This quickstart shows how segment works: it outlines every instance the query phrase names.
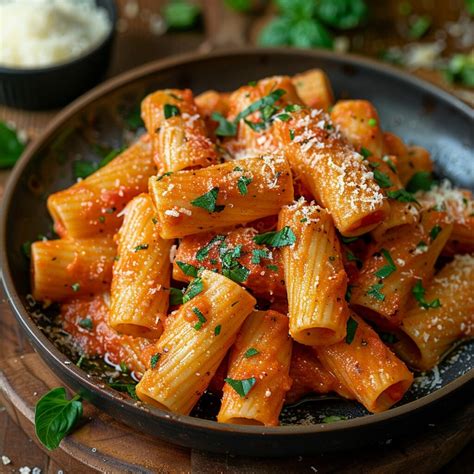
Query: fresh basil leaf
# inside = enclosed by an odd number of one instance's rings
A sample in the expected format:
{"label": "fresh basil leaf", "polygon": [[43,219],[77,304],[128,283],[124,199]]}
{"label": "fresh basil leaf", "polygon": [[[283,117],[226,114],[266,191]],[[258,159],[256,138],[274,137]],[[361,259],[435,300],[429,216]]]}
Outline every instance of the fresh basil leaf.
{"label": "fresh basil leaf", "polygon": [[347,322],[346,335],[345,342],[350,345],[353,341],[358,327],[358,322],[351,317],[350,316]]}
{"label": "fresh basil leaf", "polygon": [[241,397],[245,397],[250,391],[256,382],[256,378],[252,377],[246,379],[238,380],[230,378],[224,378],[225,382],[233,388]]}
{"label": "fresh basil leaf", "polygon": [[260,352],[256,349],[252,347],[251,346],[244,354],[244,358],[248,358],[247,359],[259,354]]}
{"label": "fresh basil leaf", "polygon": [[342,30],[352,29],[365,23],[368,17],[368,8],[364,0],[318,0],[316,3],[316,13],[319,19],[331,27]]}
{"label": "fresh basil leaf", "polygon": [[242,176],[238,179],[237,186],[239,191],[241,195],[244,195],[248,194],[248,185],[252,182],[252,178]]}
{"label": "fresh basil leaf", "polygon": [[273,231],[262,234],[257,235],[253,238],[254,242],[260,245],[266,245],[278,248],[291,245],[296,242],[296,237],[295,235],[289,226],[284,226],[281,230],[277,231]]}
{"label": "fresh basil leaf", "polygon": [[406,190],[411,193],[414,193],[420,190],[426,191],[430,190],[433,184],[434,180],[431,172],[425,171],[421,171],[415,173],[411,178],[406,186]]}
{"label": "fresh basil leaf", "polygon": [[217,112],[213,112],[211,115],[212,120],[216,121],[218,123],[218,127],[215,132],[217,136],[235,136],[237,133],[237,124],[229,121],[221,114]]}
{"label": "fresh basil leaf", "polygon": [[159,361],[161,357],[161,355],[158,351],[157,353],[152,355],[150,361],[150,366],[153,370],[155,368]]}
{"label": "fresh basil leaf", "polygon": [[413,195],[413,194],[403,189],[398,189],[400,190],[390,191],[387,192],[387,196],[392,199],[398,200],[400,202],[413,202],[417,203],[418,202],[416,199]]}
{"label": "fresh basil leaf", "polygon": [[258,44],[265,47],[284,46],[290,46],[290,31],[293,24],[292,20],[286,17],[276,17],[276,18],[267,23],[260,33],[258,40]]}
{"label": "fresh basil leaf", "polygon": [[203,284],[202,279],[198,277],[199,278],[196,278],[190,283],[183,296],[183,303],[185,303],[189,301],[203,291]]}
{"label": "fresh basil leaf", "polygon": [[380,301],[384,301],[385,300],[385,296],[381,291],[385,284],[381,283],[380,283],[372,285],[368,290],[366,294]]}
{"label": "fresh basil leaf", "polygon": [[441,307],[441,303],[439,299],[435,299],[431,302],[427,302],[425,298],[425,290],[421,280],[417,280],[416,284],[412,289],[412,293],[417,301],[420,307],[425,309],[436,308]]}
{"label": "fresh basil leaf", "polygon": [[68,400],[66,396],[66,390],[62,386],[51,390],[38,401],[35,408],[35,429],[37,437],[48,450],[52,450],[58,447],[61,441],[72,429],[82,415],[83,410],[80,395],[75,395],[72,399]]}
{"label": "fresh basil leaf", "polygon": [[382,188],[387,188],[393,185],[389,177],[386,173],[384,173],[377,169],[376,168],[373,172],[375,181],[376,181],[378,185]]}
{"label": "fresh basil leaf", "polygon": [[183,299],[184,295],[182,290],[175,288],[170,288],[170,296],[169,303],[171,306],[175,306],[183,304]]}
{"label": "fresh basil leaf", "polygon": [[333,47],[333,40],[332,36],[322,23],[314,19],[301,19],[293,25],[290,31],[290,42],[292,46],[303,48],[309,48],[318,47],[330,49]]}
{"label": "fresh basil leaf", "polygon": [[181,114],[180,110],[177,106],[170,104],[165,104],[164,107],[164,115],[165,119],[168,119],[175,116],[179,116]]}
{"label": "fresh basil leaf", "polygon": [[426,15],[422,15],[416,17],[410,27],[408,35],[412,39],[419,39],[425,35],[429,29],[431,25],[432,21],[430,17]]}
{"label": "fresh basil leaf", "polygon": [[232,9],[239,12],[248,12],[252,10],[252,0],[225,0],[225,4]]}
{"label": "fresh basil leaf", "polygon": [[13,167],[23,152],[25,147],[25,146],[19,139],[16,131],[4,122],[0,122],[0,169]]}
{"label": "fresh basil leaf", "polygon": [[316,12],[316,2],[312,1],[304,0],[276,0],[276,4],[280,12],[284,15],[290,18],[297,19],[308,19],[313,17]]}
{"label": "fresh basil leaf", "polygon": [[186,276],[189,276],[194,278],[198,276],[198,270],[194,265],[179,261],[176,261],[176,263]]}
{"label": "fresh basil leaf", "polygon": [[163,17],[168,28],[176,30],[188,30],[196,26],[200,16],[200,10],[199,6],[186,0],[175,0],[167,2],[163,10]]}
{"label": "fresh basil leaf", "polygon": [[372,155],[371,151],[365,148],[366,147],[361,147],[360,152],[364,159],[366,159]]}
{"label": "fresh basil leaf", "polygon": [[219,191],[219,187],[215,187],[211,189],[211,190],[190,202],[193,206],[202,208],[206,210],[210,213],[223,211],[224,206],[217,206],[217,199]]}
{"label": "fresh basil leaf", "polygon": [[196,259],[200,262],[204,261],[208,256],[209,253],[213,246],[224,241],[226,237],[227,236],[221,235],[216,235],[211,239],[207,245],[197,251],[196,255]]}
{"label": "fresh basil leaf", "polygon": [[375,274],[377,277],[382,279],[386,278],[396,271],[396,266],[390,254],[386,249],[382,249],[381,252],[385,259],[388,263],[377,271],[376,270]]}

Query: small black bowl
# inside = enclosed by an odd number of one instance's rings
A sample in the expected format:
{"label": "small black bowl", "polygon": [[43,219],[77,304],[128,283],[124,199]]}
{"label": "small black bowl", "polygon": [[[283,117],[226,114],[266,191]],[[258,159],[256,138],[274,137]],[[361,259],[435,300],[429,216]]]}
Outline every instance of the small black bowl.
{"label": "small black bowl", "polygon": [[95,0],[98,6],[105,8],[111,21],[111,30],[100,43],[80,56],[64,63],[42,68],[12,68],[0,66],[0,103],[13,107],[31,110],[51,109],[63,106],[94,86],[105,76],[109,63],[117,18],[117,10],[114,0]]}

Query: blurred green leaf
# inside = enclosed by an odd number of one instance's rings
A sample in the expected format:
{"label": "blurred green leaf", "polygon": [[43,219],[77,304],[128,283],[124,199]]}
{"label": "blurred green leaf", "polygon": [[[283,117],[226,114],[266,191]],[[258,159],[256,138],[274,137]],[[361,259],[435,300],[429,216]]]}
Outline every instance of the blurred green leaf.
{"label": "blurred green leaf", "polygon": [[415,39],[419,39],[425,35],[428,31],[431,25],[432,21],[430,17],[426,15],[422,15],[417,17],[411,25],[408,33],[410,38]]}
{"label": "blurred green leaf", "polygon": [[321,47],[330,49],[333,45],[333,40],[331,35],[323,25],[317,21],[307,19],[309,20],[300,20],[291,28],[290,35],[290,41],[292,46],[304,48]]}
{"label": "blurred green leaf", "polygon": [[3,122],[0,122],[0,169],[13,167],[16,162],[21,155],[25,147],[25,146],[19,139],[15,130]]}
{"label": "blurred green leaf", "polygon": [[277,6],[282,15],[295,20],[304,19],[309,19],[313,17],[316,11],[316,2],[313,0],[274,0]]}
{"label": "blurred green leaf", "polygon": [[289,18],[283,17],[277,17],[272,20],[264,27],[259,36],[258,43],[263,46],[286,46],[290,45],[290,33],[292,26],[293,22]]}
{"label": "blurred green leaf", "polygon": [[252,0],[225,0],[225,4],[230,8],[239,12],[249,12],[252,8]]}
{"label": "blurred green leaf", "polygon": [[456,54],[458,55],[453,56],[450,61],[446,70],[444,71],[446,79],[450,82],[456,82],[468,87],[474,87],[474,55]]}
{"label": "blurred green leaf", "polygon": [[193,28],[196,24],[200,15],[200,8],[196,5],[185,0],[175,0],[167,3],[163,10],[163,16],[168,27],[168,28],[178,30],[188,30]]}
{"label": "blurred green leaf", "polygon": [[368,9],[364,0],[319,0],[316,2],[316,15],[321,21],[330,26],[335,28],[344,30],[353,28],[359,26],[367,20],[368,14]]}
{"label": "blurred green leaf", "polygon": [[472,16],[474,16],[474,0],[465,0],[466,6],[468,13]]}

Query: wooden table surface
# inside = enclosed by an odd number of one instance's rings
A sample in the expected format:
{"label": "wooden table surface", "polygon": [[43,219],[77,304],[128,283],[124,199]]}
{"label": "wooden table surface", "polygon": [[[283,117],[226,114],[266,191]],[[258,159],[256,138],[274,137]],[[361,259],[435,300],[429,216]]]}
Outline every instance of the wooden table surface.
{"label": "wooden table surface", "polygon": [[[200,31],[166,34],[159,33],[161,26],[159,13],[163,0],[117,0],[120,12],[120,18],[109,77],[149,61],[165,56],[197,49],[204,51],[221,46],[243,45],[253,42],[263,19],[233,13],[223,7],[221,0],[203,0],[205,14],[204,29]],[[7,413],[5,408],[0,403],[0,473],[17,472],[23,467],[40,469],[42,473],[87,473],[73,458],[63,457],[59,463],[37,446],[36,441],[26,434],[19,425],[20,420],[13,420]],[[357,51],[373,55],[382,44],[399,44],[395,19],[399,2],[392,0],[384,2],[369,1],[375,18],[363,33],[356,32],[349,35]],[[10,313],[5,310],[7,303],[3,299],[0,303],[1,335],[3,341],[0,353],[0,365],[13,357],[29,354],[32,350]],[[0,119],[14,122],[18,128],[25,131],[30,139],[34,140],[57,111],[35,112],[25,112],[0,106]],[[449,19],[457,19],[463,0],[445,1],[426,0],[413,2],[414,8],[428,9],[436,26]],[[439,472],[448,473],[472,473],[474,469],[474,444],[472,441]],[[446,84],[439,73],[428,70],[419,70],[415,73],[451,91],[470,104],[474,104],[473,91]],[[221,466],[223,472],[242,472],[242,466],[237,460],[227,459]],[[202,455],[192,466],[193,472],[205,472],[206,455]],[[359,472],[378,472],[376,463],[367,461],[367,469],[355,460]],[[0,200],[9,173],[0,171]],[[318,468],[304,463],[294,470],[315,472]],[[11,461],[8,465],[1,462],[1,456],[7,456]],[[459,450],[452,450],[452,455],[456,455]],[[383,455],[384,451],[381,447],[379,455]],[[468,415],[472,420],[472,409]],[[334,472],[338,471],[336,461]],[[257,462],[254,469],[259,470]]]}

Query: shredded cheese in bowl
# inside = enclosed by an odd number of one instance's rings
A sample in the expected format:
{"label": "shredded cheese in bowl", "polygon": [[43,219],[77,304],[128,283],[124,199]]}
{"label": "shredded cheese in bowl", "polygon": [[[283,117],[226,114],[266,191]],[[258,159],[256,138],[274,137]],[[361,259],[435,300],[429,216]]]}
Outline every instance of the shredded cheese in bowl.
{"label": "shredded cheese in bowl", "polygon": [[107,35],[113,26],[105,9],[97,6],[94,0],[0,0],[0,66],[19,68],[31,68],[46,67],[67,62],[81,55],[100,43]]}

